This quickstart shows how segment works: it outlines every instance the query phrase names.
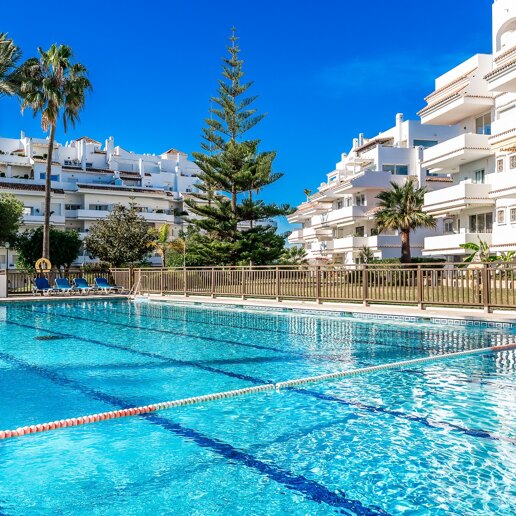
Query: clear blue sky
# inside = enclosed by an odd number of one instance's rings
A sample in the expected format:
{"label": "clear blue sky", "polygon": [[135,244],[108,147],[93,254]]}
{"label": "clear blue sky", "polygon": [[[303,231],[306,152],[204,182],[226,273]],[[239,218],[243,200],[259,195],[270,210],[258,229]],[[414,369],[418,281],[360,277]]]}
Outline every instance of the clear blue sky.
{"label": "clear blue sky", "polygon": [[[296,204],[304,200],[303,188],[315,189],[360,131],[370,137],[394,124],[395,112],[403,112],[407,118],[416,118],[416,112],[424,106],[423,97],[433,89],[433,79],[476,52],[490,52],[491,0],[435,0],[421,3],[413,0],[384,1],[304,0],[262,0],[256,3],[239,0],[175,0],[66,2],[55,0],[47,8],[34,0],[3,3],[1,31],[7,31],[23,50],[25,59],[35,54],[37,46],[47,47],[54,42],[72,45],[77,59],[88,67],[94,88],[77,128],[64,135],[60,127],[57,136],[61,142],[85,134],[102,141],[111,134],[125,148],[139,152],[159,153],[172,146],[188,153],[199,149],[201,128],[208,111],[210,96],[214,94],[231,26],[238,29],[247,78],[256,82],[251,91],[260,96],[255,107],[268,114],[253,135],[262,139],[264,149],[277,149],[276,171],[284,172],[284,178],[262,192],[267,200]],[[32,135],[42,135],[38,122],[27,112],[22,118],[15,100],[0,100],[0,136],[16,137],[21,129]]]}

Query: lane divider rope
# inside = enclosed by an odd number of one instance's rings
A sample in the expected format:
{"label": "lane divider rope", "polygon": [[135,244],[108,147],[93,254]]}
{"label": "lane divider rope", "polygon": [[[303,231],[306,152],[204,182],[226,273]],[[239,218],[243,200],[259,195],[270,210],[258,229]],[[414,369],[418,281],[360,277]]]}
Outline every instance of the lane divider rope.
{"label": "lane divider rope", "polygon": [[203,403],[216,400],[233,398],[245,395],[270,391],[280,392],[281,389],[285,389],[305,384],[351,377],[391,369],[399,369],[451,358],[457,358],[477,354],[494,353],[516,349],[516,343],[508,344],[450,353],[367,367],[286,381],[221,392],[142,406],[105,412],[22,427],[16,429],[0,431],[0,440],[9,438],[98,422],[111,419],[142,415],[172,408]]}

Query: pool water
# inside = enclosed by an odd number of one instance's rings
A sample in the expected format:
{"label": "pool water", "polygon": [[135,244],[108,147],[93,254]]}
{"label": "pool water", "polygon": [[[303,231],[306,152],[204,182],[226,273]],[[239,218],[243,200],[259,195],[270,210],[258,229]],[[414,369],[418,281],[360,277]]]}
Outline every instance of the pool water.
{"label": "pool water", "polygon": [[[142,514],[161,513],[186,514],[456,514],[516,514],[516,351],[447,360],[403,370],[392,370],[275,392],[253,395],[0,441],[0,514]],[[106,300],[10,304],[0,306],[0,428],[6,429],[70,417],[365,366],[514,342],[515,329],[466,327],[335,318],[291,313],[279,314]]]}

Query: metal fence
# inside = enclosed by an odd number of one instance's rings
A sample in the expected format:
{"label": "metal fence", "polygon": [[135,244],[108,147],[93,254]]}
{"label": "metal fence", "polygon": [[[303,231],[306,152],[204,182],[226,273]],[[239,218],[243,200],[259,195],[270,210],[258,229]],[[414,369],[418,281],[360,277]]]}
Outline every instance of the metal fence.
{"label": "metal fence", "polygon": [[256,267],[214,267],[170,268],[112,269],[111,273],[116,282],[137,293],[144,293],[219,296],[250,298],[292,299],[321,301],[394,304],[425,306],[440,306],[475,307],[487,310],[494,308],[516,308],[516,293],[514,287],[516,276],[516,263],[501,263],[494,262],[469,264],[446,263],[412,264],[408,265],[386,264],[340,266]]}

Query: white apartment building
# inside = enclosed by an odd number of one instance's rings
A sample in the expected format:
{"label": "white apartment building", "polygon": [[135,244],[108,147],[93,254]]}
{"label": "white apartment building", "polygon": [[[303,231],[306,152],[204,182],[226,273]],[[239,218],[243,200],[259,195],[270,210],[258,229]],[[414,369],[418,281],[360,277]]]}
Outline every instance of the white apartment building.
{"label": "white apartment building", "polygon": [[459,245],[469,242],[478,243],[480,239],[488,243],[493,254],[516,249],[516,0],[495,0],[492,9],[493,13],[492,54],[480,54],[472,57],[437,79],[434,90],[426,99],[427,105],[419,114],[424,125],[441,124],[456,124],[459,130],[458,135],[423,152],[423,166],[431,171],[449,175],[454,183],[439,191],[428,193],[425,198],[425,210],[443,221],[443,235],[425,238],[423,255],[445,257],[451,260],[462,260],[466,252]]}
{"label": "white apartment building", "polygon": [[[183,209],[183,198],[194,191],[200,169],[183,153],[172,148],[160,155],[134,153],[115,145],[112,136],[103,144],[86,136],[62,145],[56,142],[53,150],[51,223],[58,228],[77,230],[81,238],[85,236],[94,222],[108,215],[116,204],[128,205],[135,203],[150,226],[158,227],[167,222],[176,237],[182,225],[182,220],[178,215]],[[0,138],[0,193],[13,193],[25,206],[24,228],[43,224],[44,208],[44,187],[46,172],[47,139],[28,138],[22,133],[20,138]],[[0,268],[15,268],[17,255],[10,249],[8,265],[6,249],[0,249]],[[78,265],[92,260],[84,252],[77,260]],[[161,264],[159,257],[155,256],[150,261]]]}
{"label": "white apartment building", "polygon": [[[374,216],[377,206],[376,196],[382,191],[390,189],[391,181],[401,184],[409,180],[414,180],[432,190],[439,190],[449,185],[452,179],[438,174],[428,175],[422,163],[424,150],[438,145],[457,134],[457,127],[424,126],[418,121],[404,121],[402,114],[397,114],[395,126],[373,138],[367,139],[362,134],[354,140],[351,151],[343,155],[335,170],[327,174],[327,180],[320,185],[316,193],[308,197],[307,201],[298,206],[297,211],[288,217],[288,222],[301,224],[301,228],[293,231],[289,237],[289,243],[303,245],[310,261],[331,261],[337,264],[352,264],[359,261],[362,249],[367,246],[377,258],[398,258],[400,254],[400,238],[397,231],[378,234],[375,230]],[[421,256],[425,237],[434,234],[435,230],[424,229],[414,232],[410,238],[413,256]]]}

